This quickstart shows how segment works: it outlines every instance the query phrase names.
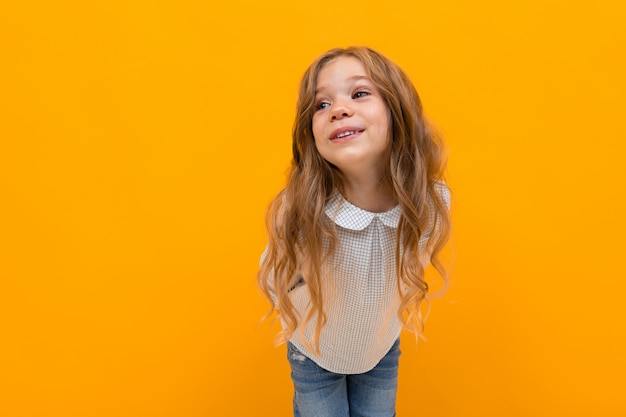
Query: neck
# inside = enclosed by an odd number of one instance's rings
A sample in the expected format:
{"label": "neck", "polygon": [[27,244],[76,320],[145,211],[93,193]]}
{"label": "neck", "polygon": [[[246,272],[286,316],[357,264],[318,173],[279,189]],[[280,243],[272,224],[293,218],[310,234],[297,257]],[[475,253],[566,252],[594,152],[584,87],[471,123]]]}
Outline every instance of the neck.
{"label": "neck", "polygon": [[354,205],[370,212],[385,212],[390,210],[396,205],[391,188],[387,185],[383,179],[379,178],[344,178],[343,185],[344,197]]}

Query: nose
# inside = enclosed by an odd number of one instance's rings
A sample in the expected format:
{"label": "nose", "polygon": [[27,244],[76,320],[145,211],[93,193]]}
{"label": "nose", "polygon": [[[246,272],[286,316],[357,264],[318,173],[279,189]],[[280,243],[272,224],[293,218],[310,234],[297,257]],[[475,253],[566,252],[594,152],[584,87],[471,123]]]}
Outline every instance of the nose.
{"label": "nose", "polygon": [[342,102],[335,102],[330,113],[330,121],[340,120],[345,117],[349,117],[353,115],[353,110],[349,105],[342,101]]}

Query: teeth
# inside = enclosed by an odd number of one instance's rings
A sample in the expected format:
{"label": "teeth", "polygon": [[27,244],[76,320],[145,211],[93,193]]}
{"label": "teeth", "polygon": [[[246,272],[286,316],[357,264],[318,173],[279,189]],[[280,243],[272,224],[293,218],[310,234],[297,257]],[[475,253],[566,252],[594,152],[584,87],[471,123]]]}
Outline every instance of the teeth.
{"label": "teeth", "polygon": [[356,131],[345,131],[347,132],[343,132],[337,135],[336,138],[341,138],[354,134],[356,134]]}

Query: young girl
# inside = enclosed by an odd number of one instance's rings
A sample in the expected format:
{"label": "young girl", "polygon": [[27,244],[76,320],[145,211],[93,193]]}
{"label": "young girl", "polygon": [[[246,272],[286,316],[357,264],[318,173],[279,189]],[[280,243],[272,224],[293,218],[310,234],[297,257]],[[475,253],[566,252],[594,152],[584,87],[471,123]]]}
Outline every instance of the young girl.
{"label": "young girl", "polygon": [[286,342],[295,391],[293,404],[295,417],[394,416],[401,326],[420,334],[424,326],[419,307],[428,292],[423,270],[430,262],[445,280],[448,276],[438,256],[450,233],[449,192],[443,180],[445,165],[442,143],[428,128],[416,90],[402,70],[382,55],[366,47],[352,47],[345,49],[334,49],[322,55],[309,68],[302,79],[293,134],[293,159],[286,187],[271,203],[267,216],[269,242],[262,259],[258,277],[260,287],[278,313],[283,328],[278,341]]}

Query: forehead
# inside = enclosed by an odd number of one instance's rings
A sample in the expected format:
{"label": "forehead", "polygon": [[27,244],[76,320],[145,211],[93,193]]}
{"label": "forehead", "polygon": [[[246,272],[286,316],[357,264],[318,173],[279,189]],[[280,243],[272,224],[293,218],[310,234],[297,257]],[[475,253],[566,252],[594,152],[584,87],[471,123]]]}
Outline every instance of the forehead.
{"label": "forehead", "polygon": [[318,92],[344,83],[362,79],[369,79],[368,73],[361,61],[356,58],[349,56],[341,56],[330,61],[323,66],[319,72],[316,79],[316,92]]}

